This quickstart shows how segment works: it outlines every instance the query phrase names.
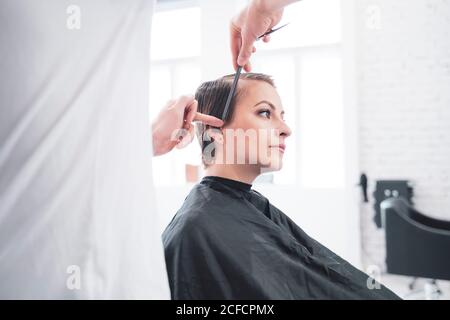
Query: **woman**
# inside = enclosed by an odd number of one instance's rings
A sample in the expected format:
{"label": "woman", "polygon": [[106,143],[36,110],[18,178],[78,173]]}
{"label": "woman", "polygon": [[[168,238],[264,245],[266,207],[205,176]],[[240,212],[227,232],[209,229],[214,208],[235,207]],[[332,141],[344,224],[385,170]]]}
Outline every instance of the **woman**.
{"label": "woman", "polygon": [[[270,77],[262,74],[247,73],[241,76],[237,92],[228,117],[224,119],[225,125],[221,130],[198,124],[197,134],[201,142],[206,175],[201,182],[194,187],[163,234],[168,275],[173,299],[398,299],[396,295],[383,286],[370,286],[381,288],[369,290],[367,283],[373,284],[372,279],[304,233],[297,225],[259,193],[251,188],[256,177],[262,173],[281,169],[283,156],[286,148],[285,141],[292,132],[283,119],[284,113],[281,100]],[[222,113],[230,89],[233,76],[228,76],[201,85],[196,94],[199,112],[219,117]]]}

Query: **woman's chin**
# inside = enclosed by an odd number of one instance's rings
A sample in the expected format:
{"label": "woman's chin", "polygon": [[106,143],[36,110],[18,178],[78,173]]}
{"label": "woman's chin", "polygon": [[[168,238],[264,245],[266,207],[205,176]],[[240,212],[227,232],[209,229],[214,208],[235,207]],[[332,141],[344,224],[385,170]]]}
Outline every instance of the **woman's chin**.
{"label": "woman's chin", "polygon": [[281,170],[283,166],[282,161],[276,165],[271,166],[271,171],[279,171]]}
{"label": "woman's chin", "polygon": [[267,172],[274,172],[279,171],[282,169],[283,165],[282,159],[280,158],[274,158],[276,159],[271,159],[267,164],[267,162],[263,165],[260,166],[262,172],[266,173]]}
{"label": "woman's chin", "polygon": [[282,169],[283,165],[283,156],[284,154],[280,152],[276,152],[278,153],[273,154],[270,160],[270,166],[273,170],[274,171],[278,171]]}

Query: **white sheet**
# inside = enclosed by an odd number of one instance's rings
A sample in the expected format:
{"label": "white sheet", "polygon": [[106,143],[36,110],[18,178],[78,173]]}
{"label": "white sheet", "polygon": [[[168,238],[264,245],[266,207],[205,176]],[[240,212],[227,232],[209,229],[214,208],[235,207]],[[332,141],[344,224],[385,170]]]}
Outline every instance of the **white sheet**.
{"label": "white sheet", "polygon": [[[148,116],[149,42],[153,1],[145,0],[38,0],[1,0],[0,5],[0,280],[0,298],[136,298],[163,299],[170,297],[157,219],[151,172],[151,143]],[[66,24],[75,11],[66,10],[74,3],[80,10],[80,29],[69,29]],[[77,26],[71,19],[69,27]]]}

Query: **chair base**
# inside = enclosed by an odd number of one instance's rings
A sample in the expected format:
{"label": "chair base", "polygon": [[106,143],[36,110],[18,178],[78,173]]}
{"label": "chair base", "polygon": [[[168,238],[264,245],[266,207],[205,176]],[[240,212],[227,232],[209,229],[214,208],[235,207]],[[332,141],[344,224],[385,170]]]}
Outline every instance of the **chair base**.
{"label": "chair base", "polygon": [[415,278],[408,284],[409,290],[409,292],[403,297],[406,299],[409,297],[416,295],[420,295],[424,297],[424,300],[439,300],[442,295],[442,291],[439,287],[436,280],[435,279],[431,279],[427,280],[425,284],[421,287],[418,287],[418,283],[417,283],[419,278]]}

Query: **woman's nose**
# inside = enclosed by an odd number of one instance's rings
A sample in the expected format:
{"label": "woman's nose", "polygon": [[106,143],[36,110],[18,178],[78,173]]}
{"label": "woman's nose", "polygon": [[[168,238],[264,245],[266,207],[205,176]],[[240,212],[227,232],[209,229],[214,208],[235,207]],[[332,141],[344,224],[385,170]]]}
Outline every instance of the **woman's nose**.
{"label": "woman's nose", "polygon": [[280,135],[285,136],[286,138],[290,136],[292,134],[292,130],[290,128],[287,124],[286,122],[282,121],[280,128]]}

